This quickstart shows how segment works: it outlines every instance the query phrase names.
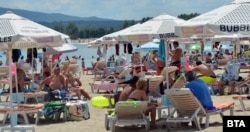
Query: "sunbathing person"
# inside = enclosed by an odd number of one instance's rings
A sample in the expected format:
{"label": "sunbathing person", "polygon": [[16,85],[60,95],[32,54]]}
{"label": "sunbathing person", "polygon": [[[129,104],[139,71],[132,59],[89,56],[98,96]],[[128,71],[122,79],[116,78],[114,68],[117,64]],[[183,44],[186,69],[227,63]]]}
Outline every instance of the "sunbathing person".
{"label": "sunbathing person", "polygon": [[[139,80],[136,84],[136,89],[129,95],[128,100],[143,101],[148,101],[146,93],[147,82],[144,80]],[[149,115],[150,112],[151,121],[150,126],[151,129],[155,129],[156,127],[156,105],[154,104],[149,104],[145,112],[146,115]]]}
{"label": "sunbathing person", "polygon": [[229,74],[227,67],[225,67],[225,71],[222,75],[220,81],[218,83],[218,88],[220,95],[224,95],[225,94],[224,91],[224,87],[225,85],[229,85],[230,91],[228,94],[230,94],[234,92],[234,88],[236,80],[235,81],[236,75],[235,73],[235,75],[231,74]]}
{"label": "sunbathing person", "polygon": [[196,76],[195,72],[191,71],[188,71],[186,74],[186,78],[188,82],[185,87],[190,89],[193,93],[203,106],[206,110],[213,110],[216,108],[213,106],[213,102],[210,94],[208,89],[209,89],[207,85],[201,80],[196,78]]}
{"label": "sunbathing person", "polygon": [[101,61],[99,57],[98,56],[96,63],[94,65],[94,70],[95,76],[96,78],[96,74],[102,74],[104,78],[108,72],[106,68],[105,69],[105,64]]}
{"label": "sunbathing person", "polygon": [[200,73],[201,75],[198,76],[198,79],[200,79],[204,81],[208,84],[208,83],[212,83],[216,81],[216,76],[214,72],[207,66],[203,64],[202,63],[201,61],[197,61],[196,63],[197,67],[196,65],[192,70]]}
{"label": "sunbathing person", "polygon": [[[18,91],[19,92],[24,92],[25,79],[29,79],[26,75],[24,71],[22,69],[18,68],[16,69],[17,77],[17,82],[15,78],[15,75],[12,76],[12,92],[15,93]],[[18,83],[17,84],[18,90],[16,87],[16,82]],[[10,90],[9,88],[7,92],[10,92]]]}
{"label": "sunbathing person", "polygon": [[131,93],[136,89],[136,84],[139,79],[139,77],[137,76],[133,76],[133,78],[126,82],[129,84],[126,86],[125,87],[122,91],[119,96],[119,101],[126,101]]}
{"label": "sunbathing person", "polygon": [[82,88],[82,84],[80,80],[78,78],[74,78],[72,74],[70,72],[68,75],[67,73],[66,85],[65,83],[68,92],[72,92],[76,93],[76,96],[77,94],[79,100],[81,100],[81,96],[83,96],[87,99],[90,100],[91,98],[89,94]]}
{"label": "sunbathing person", "polygon": [[45,74],[46,72],[46,75],[49,71],[49,75],[51,73],[51,69],[45,61],[43,62],[43,66],[41,70],[42,71],[42,75],[44,78]]}
{"label": "sunbathing person", "polygon": [[[45,78],[44,80],[40,82],[40,88],[42,88],[44,90],[49,92],[51,96],[50,96],[51,98],[52,94],[56,94],[57,91],[60,91],[60,94],[63,99],[65,96],[65,81],[63,75],[60,74],[60,69],[59,67],[55,67],[54,70],[54,74],[50,76]],[[44,85],[47,84],[49,85]]]}
{"label": "sunbathing person", "polygon": [[71,62],[69,61],[68,61],[64,63],[60,73],[63,75],[66,75],[69,71],[70,66]]}

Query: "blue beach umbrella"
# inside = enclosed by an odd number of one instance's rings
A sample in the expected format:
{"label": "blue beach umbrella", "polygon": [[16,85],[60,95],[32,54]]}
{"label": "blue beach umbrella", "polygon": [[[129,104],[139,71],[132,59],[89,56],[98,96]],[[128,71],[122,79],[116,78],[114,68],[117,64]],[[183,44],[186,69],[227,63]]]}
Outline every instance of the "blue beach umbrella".
{"label": "blue beach umbrella", "polygon": [[154,50],[158,50],[159,48],[159,44],[154,42],[149,42],[147,43],[146,43],[135,49],[137,51],[150,52],[148,51]]}
{"label": "blue beach umbrella", "polygon": [[159,46],[158,55],[161,61],[164,62],[165,62],[166,56],[165,44],[163,39],[161,39],[160,42]]}

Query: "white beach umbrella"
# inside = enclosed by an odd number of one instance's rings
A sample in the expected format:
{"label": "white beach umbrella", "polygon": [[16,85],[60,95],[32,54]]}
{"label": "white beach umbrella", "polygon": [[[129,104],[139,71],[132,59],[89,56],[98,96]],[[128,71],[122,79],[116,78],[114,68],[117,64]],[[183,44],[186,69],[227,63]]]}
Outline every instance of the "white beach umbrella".
{"label": "white beach umbrella", "polygon": [[54,47],[49,47],[47,48],[45,53],[43,54],[47,55],[51,55],[53,54],[64,53],[73,52],[78,50],[78,48],[72,44],[65,44],[67,43],[63,44],[62,46]]}
{"label": "white beach umbrella", "polygon": [[148,42],[141,45],[141,46],[135,49],[135,51],[140,51],[149,52],[151,50],[158,50],[159,48],[159,43],[152,42]]}
{"label": "white beach umbrella", "polygon": [[99,38],[89,42],[88,45],[88,47],[95,48],[102,46],[104,44],[108,44],[109,46],[113,46],[118,43],[125,43],[123,42],[119,42],[118,40],[119,36],[121,36],[125,32],[130,29],[137,27],[137,26],[141,24],[136,24],[134,25],[133,25],[124,29],[108,34],[103,36]]}
{"label": "white beach umbrella", "polygon": [[13,49],[26,48],[39,47],[43,47],[60,46],[61,45],[63,40],[62,41],[61,35],[56,31],[44,26],[27,19],[17,15],[9,11],[9,12],[6,13],[0,16],[0,30],[1,28],[0,37],[0,48],[3,49],[7,49],[11,48]]}
{"label": "white beach umbrella", "polygon": [[186,22],[185,21],[176,17],[165,14],[162,14],[141,24],[141,25],[135,28],[129,30],[124,33],[120,38],[120,40],[129,41],[135,41],[140,43],[143,42],[149,42],[153,40],[154,39],[165,39],[174,38],[176,37],[174,27],[184,22]]}
{"label": "white beach umbrella", "polygon": [[185,23],[178,25],[175,27],[175,31],[178,36],[187,37],[189,37],[195,35],[199,37],[207,37],[217,35],[239,34],[245,35],[249,35],[250,33],[250,0],[235,0],[235,1],[208,12],[189,20]]}
{"label": "white beach umbrella", "polygon": [[[113,40],[114,39],[119,41],[120,36],[121,36],[125,34],[127,34],[125,33],[131,30],[140,26],[142,24],[138,23],[136,24],[135,24],[124,29],[120,30],[116,32],[110,33],[112,34],[108,34],[104,36],[103,35],[103,39],[106,41]],[[123,43],[125,42],[121,41],[119,42]],[[131,42],[130,40],[129,42]]]}
{"label": "white beach umbrella", "polygon": [[[4,49],[8,50],[8,54],[9,60],[11,60],[12,54],[12,49],[28,48],[45,47],[59,46],[62,45],[63,41],[60,33],[47,27],[41,25],[25,18],[17,15],[9,11],[8,12],[2,15],[0,15],[0,49]],[[13,79],[11,73],[11,61],[9,61],[10,90],[10,95],[12,95],[12,81]],[[11,126],[5,126],[1,128],[3,129],[9,127],[13,128],[17,126],[12,125],[13,121],[11,118]],[[11,112],[13,112],[12,96],[10,96]]]}

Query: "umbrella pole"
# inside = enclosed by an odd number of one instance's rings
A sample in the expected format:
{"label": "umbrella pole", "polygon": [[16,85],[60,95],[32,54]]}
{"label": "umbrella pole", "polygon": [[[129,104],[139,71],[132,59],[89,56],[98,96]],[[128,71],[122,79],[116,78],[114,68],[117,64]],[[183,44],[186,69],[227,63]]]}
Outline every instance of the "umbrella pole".
{"label": "umbrella pole", "polygon": [[201,53],[201,61],[204,61],[204,56],[203,58],[204,54],[204,51],[203,53],[204,49],[204,44],[205,40],[204,39],[200,41],[201,49],[200,47]]}
{"label": "umbrella pole", "polygon": [[[10,116],[15,116],[13,113],[12,115],[13,111],[13,104],[12,99],[13,101],[12,94],[13,91],[12,86],[12,78],[13,80],[12,75],[12,71],[11,66],[12,60],[11,62],[12,58],[11,60],[12,52],[11,47],[8,51],[7,49],[8,58],[9,62],[8,60],[9,70],[9,76],[10,80],[9,84],[10,88],[10,109],[11,107],[10,112],[11,113]],[[15,124],[14,121],[16,120],[12,120],[15,118],[10,118],[10,120],[11,124],[10,122],[11,132],[13,132],[13,129],[11,128],[13,128]]]}
{"label": "umbrella pole", "polygon": [[169,40],[165,40],[164,43],[165,47],[165,51],[166,55],[165,53],[165,58],[166,72],[166,80],[167,84],[166,82],[167,86],[166,84],[166,89],[169,89],[169,81],[168,77],[169,79],[168,72],[168,57],[167,57],[169,53],[168,52],[168,46]]}

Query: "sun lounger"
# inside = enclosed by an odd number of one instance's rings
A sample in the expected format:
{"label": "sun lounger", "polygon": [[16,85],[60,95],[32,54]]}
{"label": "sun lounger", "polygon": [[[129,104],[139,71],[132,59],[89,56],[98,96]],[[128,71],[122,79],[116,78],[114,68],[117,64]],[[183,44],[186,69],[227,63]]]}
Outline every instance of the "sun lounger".
{"label": "sun lounger", "polygon": [[115,108],[114,113],[110,113],[110,115],[107,115],[105,116],[106,118],[105,122],[106,126],[110,126],[112,132],[115,132],[115,127],[121,125],[125,126],[130,125],[145,125],[145,128],[147,132],[149,131],[149,127],[150,127],[148,118],[146,117],[144,113],[145,113],[148,103],[145,101],[120,101],[116,104]]}
{"label": "sun lounger", "polygon": [[[19,104],[21,105],[16,105],[18,106],[13,108],[13,113],[15,113],[23,115],[24,119],[26,124],[30,124],[29,123],[28,119],[27,114],[34,114],[38,112],[38,110],[42,108],[43,106],[43,104]],[[8,117],[11,113],[9,112],[11,112],[10,107],[6,107],[4,108],[0,108],[0,113],[3,113],[4,115],[3,123],[4,125]]]}
{"label": "sun lounger", "polygon": [[157,91],[161,82],[163,81],[163,76],[153,76],[153,77],[148,79],[148,85],[149,95],[153,95],[156,94],[157,96],[161,96],[161,94]]}
{"label": "sun lounger", "polygon": [[239,100],[241,108],[242,108],[242,111],[246,111],[246,109],[245,105],[243,101],[245,100],[249,100],[250,99],[250,95],[245,94],[243,95],[234,95],[233,94],[232,99],[237,100]]}
{"label": "sun lounger", "polygon": [[172,88],[181,88],[185,87],[186,81],[185,75],[183,74],[182,73],[174,83],[172,86]]}
{"label": "sun lounger", "polygon": [[[205,128],[209,127],[209,120],[211,115],[219,114],[222,116],[223,116],[223,112],[227,110],[230,110],[230,115],[233,116],[234,102],[222,103],[214,103],[214,106],[219,108],[221,109],[211,110],[205,110],[201,104],[198,100],[188,88],[181,88],[179,89],[169,89],[165,91],[165,92],[171,103],[175,109],[167,118],[166,122],[168,123],[171,122],[176,123],[185,122],[189,122],[194,121],[199,131],[200,129],[201,131],[200,123],[198,122],[198,118],[206,117],[206,121]],[[177,112],[178,117],[174,117],[175,112]]]}
{"label": "sun lounger", "polygon": [[[114,76],[110,75],[106,77],[107,78],[102,79],[99,81],[94,80],[94,81],[93,83],[89,83],[90,87],[91,85],[91,90],[93,94],[96,89],[98,93],[100,90],[103,90],[111,92],[115,90],[116,93],[117,91],[118,85],[118,81]],[[111,83],[109,79],[112,78],[114,78],[111,80],[115,80],[115,81]]]}

